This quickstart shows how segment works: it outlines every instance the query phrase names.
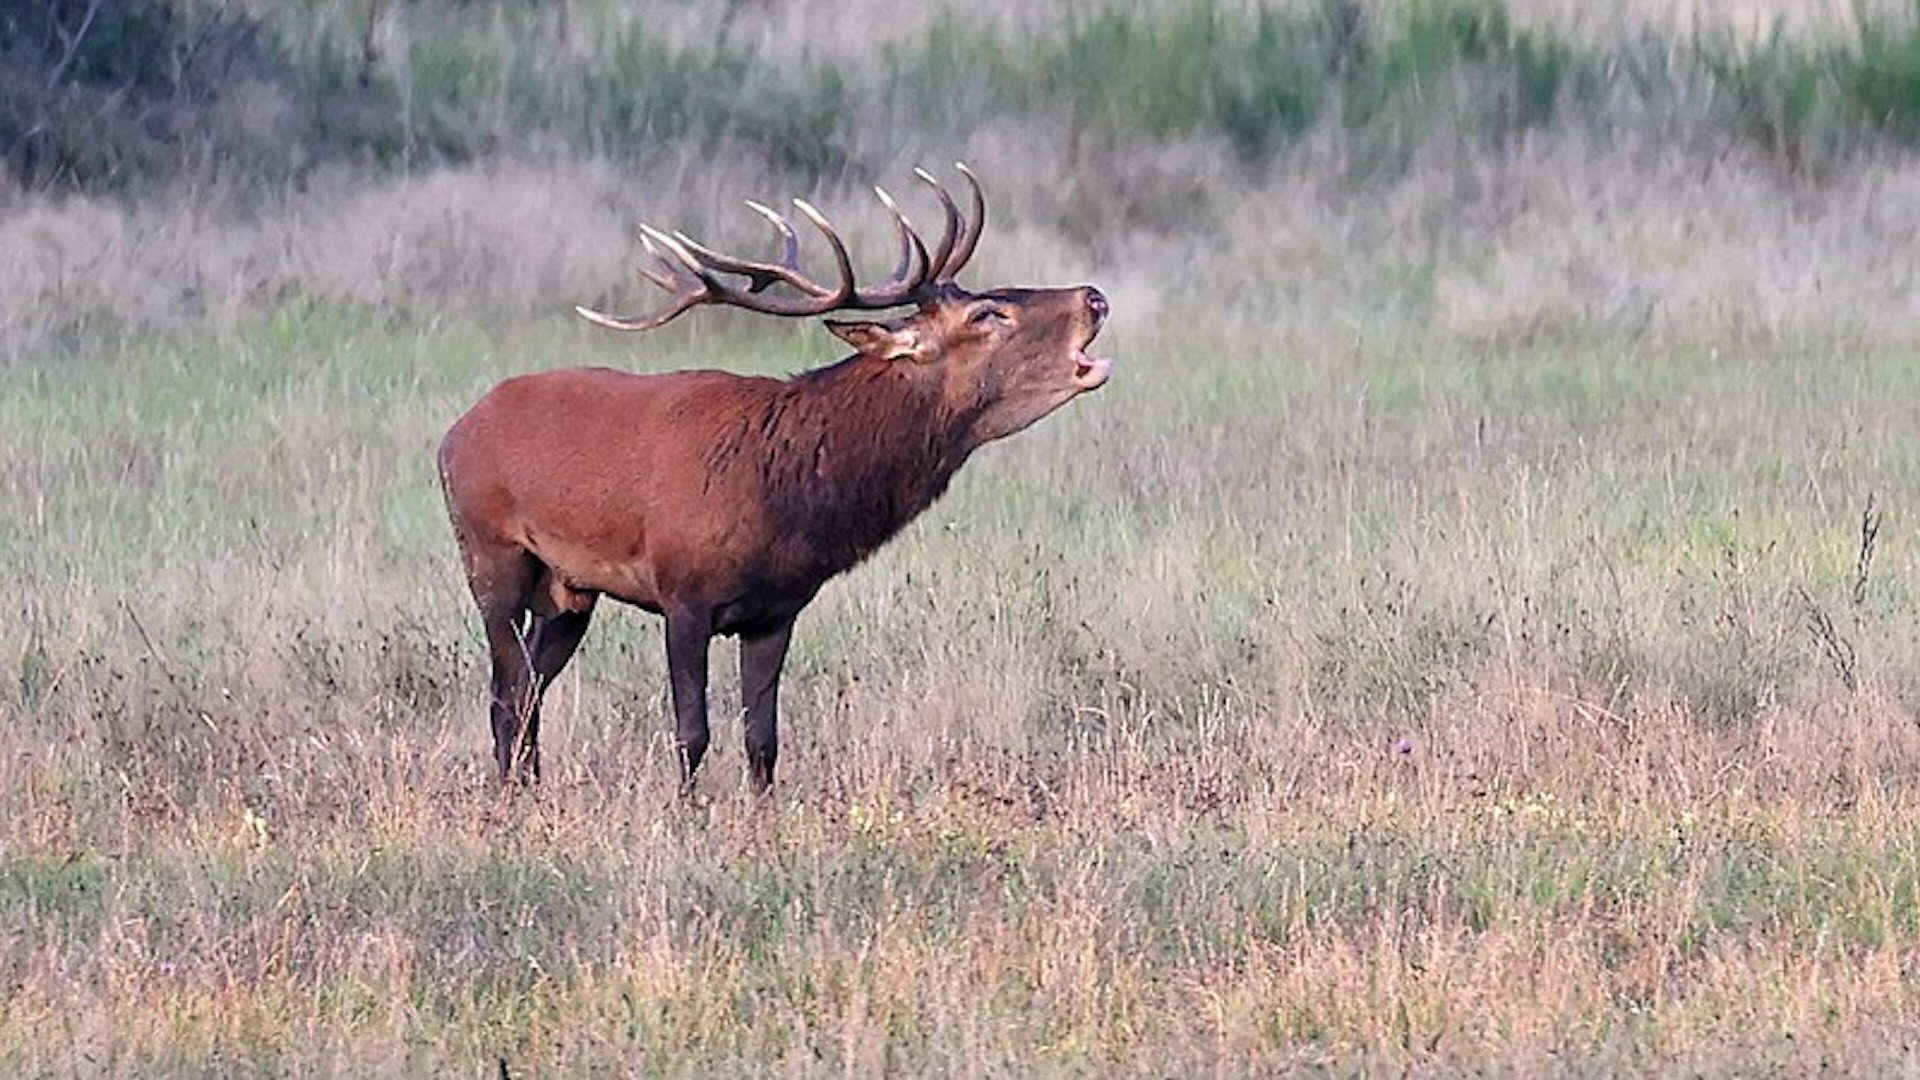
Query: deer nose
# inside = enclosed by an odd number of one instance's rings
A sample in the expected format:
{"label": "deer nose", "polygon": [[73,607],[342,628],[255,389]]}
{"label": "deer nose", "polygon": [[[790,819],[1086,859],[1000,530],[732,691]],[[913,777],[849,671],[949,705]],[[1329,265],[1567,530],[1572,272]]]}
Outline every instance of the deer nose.
{"label": "deer nose", "polygon": [[1093,314],[1096,324],[1104,322],[1110,311],[1109,301],[1099,289],[1089,286],[1086,290],[1088,306]]}

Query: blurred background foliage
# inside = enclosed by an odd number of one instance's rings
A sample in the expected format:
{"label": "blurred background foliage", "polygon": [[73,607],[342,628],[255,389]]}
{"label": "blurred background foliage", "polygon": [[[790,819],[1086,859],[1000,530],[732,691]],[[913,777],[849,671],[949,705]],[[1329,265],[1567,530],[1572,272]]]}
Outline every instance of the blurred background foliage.
{"label": "blurred background foliage", "polygon": [[1874,149],[1920,142],[1920,33],[1910,10],[1857,8],[1840,32],[1735,34],[1716,24],[1621,27],[1602,34],[1515,16],[1501,0],[1103,1],[1030,12],[1008,4],[934,10],[852,40],[794,42],[767,29],[783,16],[774,0],[669,5],[495,0],[5,0],[0,3],[0,146],[11,182],[28,190],[112,191],[183,180],[295,181],[329,164],[395,171],[501,153],[593,153],[621,162],[669,145],[730,146],[762,156],[769,167],[819,180],[870,172],[903,137],[960,137],[1007,117],[1066,118],[1084,136],[1220,138],[1255,166],[1284,156],[1317,132],[1336,133],[1352,178],[1394,173],[1435,136],[1499,146],[1549,126],[1754,145],[1789,170],[1818,176]]}

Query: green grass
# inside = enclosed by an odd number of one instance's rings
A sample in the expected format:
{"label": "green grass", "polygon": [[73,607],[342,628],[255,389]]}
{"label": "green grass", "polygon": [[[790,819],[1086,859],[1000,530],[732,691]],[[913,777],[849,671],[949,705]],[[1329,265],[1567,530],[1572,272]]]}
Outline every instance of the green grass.
{"label": "green grass", "polygon": [[[1911,1067],[1888,1032],[1916,1005],[1902,972],[1920,947],[1912,788],[1920,747],[1905,712],[1917,662],[1911,551],[1884,540],[1854,602],[1859,516],[1869,492],[1894,509],[1920,469],[1902,419],[1920,369],[1909,349],[1833,342],[1456,344],[1381,339],[1303,359],[1251,338],[1167,368],[1177,338],[1118,327],[1116,382],[971,464],[947,499],[804,617],[787,679],[787,768],[773,808],[745,798],[726,660],[717,661],[719,748],[698,805],[675,800],[657,626],[631,612],[610,613],[553,695],[547,785],[507,799],[489,781],[480,651],[432,484],[436,436],[495,377],[560,361],[785,371],[832,355],[817,331],[672,331],[636,344],[565,325],[406,328],[310,310],[0,373],[1,563],[27,588],[0,633],[0,717],[15,736],[0,776],[0,958],[0,1061],[13,1073],[464,1072],[837,1072],[1149,1073],[1310,1068],[1656,1071]],[[1850,690],[1809,627],[1804,595],[1855,653]]]}

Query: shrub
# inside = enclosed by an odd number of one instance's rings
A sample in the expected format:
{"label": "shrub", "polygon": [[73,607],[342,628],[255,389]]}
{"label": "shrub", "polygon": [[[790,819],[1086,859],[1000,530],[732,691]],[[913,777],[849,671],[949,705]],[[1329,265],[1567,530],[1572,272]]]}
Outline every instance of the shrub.
{"label": "shrub", "polygon": [[149,174],[167,175],[184,157],[258,159],[282,143],[277,133],[228,123],[217,105],[237,83],[282,78],[286,73],[255,20],[226,6],[182,0],[10,0],[0,4],[0,144],[8,173],[25,188],[121,186]]}
{"label": "shrub", "polygon": [[[239,5],[211,0],[0,0],[0,143],[13,176],[27,187],[107,188],[188,170],[228,169],[275,181],[333,159],[391,168],[467,159],[515,147],[562,148],[628,160],[674,144],[759,150],[772,167],[813,177],[846,171],[859,148],[906,137],[958,142],[1000,116],[1050,115],[1097,135],[1144,139],[1218,138],[1249,162],[1269,161],[1317,130],[1338,133],[1351,179],[1401,169],[1417,149],[1440,139],[1500,143],[1554,124],[1653,125],[1655,137],[1716,127],[1763,147],[1793,168],[1828,169],[1871,147],[1920,145],[1920,34],[1914,19],[1860,12],[1856,34],[1838,42],[1789,37],[1781,28],[1754,45],[1702,33],[1683,43],[1650,31],[1639,40],[1595,44],[1548,27],[1516,25],[1502,0],[1320,0],[1312,4],[1179,0],[1159,6],[1112,2],[1020,28],[949,13],[909,40],[872,52],[776,62],[721,35],[681,44],[607,5],[545,6],[481,0],[459,4],[398,0],[369,13],[358,4]],[[250,111],[241,103],[266,96],[282,107]],[[412,30],[383,36],[384,19]]]}

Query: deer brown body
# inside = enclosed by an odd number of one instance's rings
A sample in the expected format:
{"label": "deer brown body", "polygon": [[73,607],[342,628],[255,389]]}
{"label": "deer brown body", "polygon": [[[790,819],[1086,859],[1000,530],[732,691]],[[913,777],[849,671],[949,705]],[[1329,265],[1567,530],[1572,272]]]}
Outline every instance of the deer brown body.
{"label": "deer brown body", "polygon": [[[809,206],[800,205],[831,243],[843,272],[840,289],[824,288],[798,273],[793,231],[768,210],[787,243],[781,263],[750,263],[707,251],[685,238],[644,230],[665,272],[647,272],[675,297],[664,313],[639,321],[582,313],[617,329],[650,329],[698,303],[725,303],[786,316],[913,305],[913,312],[889,321],[828,324],[857,351],[838,363],[784,380],[701,370],[641,375],[600,368],[568,369],[508,379],[454,424],[441,446],[440,470],[458,542],[490,647],[495,756],[503,778],[537,773],[540,694],[574,654],[603,595],[664,616],[676,733],[689,784],[709,742],[706,696],[710,638],[739,637],[748,759],[757,788],[770,786],[777,760],[777,686],[794,619],[828,579],[854,566],[934,501],[975,448],[1021,429],[1106,379],[1110,364],[1085,353],[1106,314],[1106,300],[1092,287],[969,293],[951,282],[977,240],[985,207],[975,184],[973,222],[967,231],[950,197],[935,185],[948,214],[948,231],[932,255],[882,192],[900,225],[902,256],[893,280],[874,290],[857,291],[839,238]],[[749,278],[745,291],[721,283],[727,272]],[[775,282],[797,296],[763,294]]]}

